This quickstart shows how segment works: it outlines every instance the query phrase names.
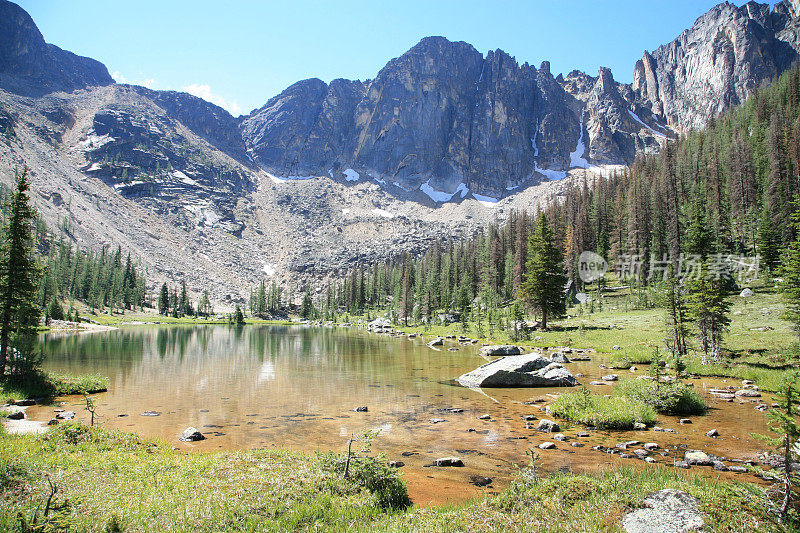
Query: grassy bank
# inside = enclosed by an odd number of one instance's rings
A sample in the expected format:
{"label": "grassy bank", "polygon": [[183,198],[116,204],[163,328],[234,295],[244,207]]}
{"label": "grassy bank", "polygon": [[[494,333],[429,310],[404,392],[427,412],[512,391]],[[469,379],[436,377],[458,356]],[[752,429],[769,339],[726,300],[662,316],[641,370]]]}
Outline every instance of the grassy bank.
{"label": "grassy bank", "polygon": [[[454,531],[614,531],[623,513],[638,506],[647,493],[667,487],[682,489],[700,498],[708,519],[705,531],[738,531],[771,530],[756,505],[752,505],[735,485],[662,467],[612,470],[596,475],[553,474],[532,479],[528,470],[502,494],[453,507],[402,510],[402,506],[387,505],[386,494],[400,495],[404,489],[395,474],[377,461],[364,470],[376,469],[377,475],[357,473],[344,481],[340,461],[329,455],[305,456],[286,452],[259,450],[184,455],[162,442],[143,440],[132,434],[65,424],[42,436],[11,436],[0,433],[0,531],[24,531],[32,525],[42,530],[107,531],[401,531],[449,532]],[[43,517],[52,482],[56,487],[47,516]]]}
{"label": "grassy bank", "polygon": [[74,376],[40,371],[21,378],[13,377],[6,377],[0,380],[0,403],[9,403],[10,401],[31,398],[51,398],[57,396],[65,395],[102,392],[108,389],[108,378],[97,375]]}
{"label": "grassy bank", "polygon": [[613,397],[591,394],[587,389],[581,391],[562,394],[549,405],[550,411],[555,416],[585,425],[602,429],[632,430],[637,423],[651,426],[655,424],[657,415],[656,410],[642,401],[617,396]]}
{"label": "grassy bank", "polygon": [[674,415],[699,415],[705,413],[707,406],[702,396],[691,388],[678,381],[662,383],[644,379],[624,379],[614,388],[614,394],[631,400],[649,405],[659,413]]}

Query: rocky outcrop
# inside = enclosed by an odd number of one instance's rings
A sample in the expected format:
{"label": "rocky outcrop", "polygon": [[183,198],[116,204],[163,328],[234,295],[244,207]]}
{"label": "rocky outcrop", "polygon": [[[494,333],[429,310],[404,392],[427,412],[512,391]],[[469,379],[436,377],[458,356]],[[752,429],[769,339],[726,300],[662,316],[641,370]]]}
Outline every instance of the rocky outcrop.
{"label": "rocky outcrop", "polygon": [[457,380],[463,387],[541,387],[574,386],[578,384],[574,376],[560,364],[551,362],[546,358],[538,354],[529,354],[525,355],[509,356],[487,363],[470,372],[461,375]]}
{"label": "rocky outcrop", "polygon": [[768,82],[797,61],[800,48],[797,34],[799,20],[796,0],[778,2],[771,13],[768,4],[748,3],[740,7],[727,2],[717,5],[702,16],[676,39],[643,56],[635,65],[632,88],[641,102],[648,106],[655,115],[679,130],[704,127],[710,118],[730,107],[741,103],[758,87]]}
{"label": "rocky outcrop", "polygon": [[0,0],[0,87],[13,92],[33,96],[38,96],[54,91],[71,91],[89,86],[100,86],[114,83],[105,66],[96,60],[79,56],[46,42],[29,14],[17,5],[6,0]]}

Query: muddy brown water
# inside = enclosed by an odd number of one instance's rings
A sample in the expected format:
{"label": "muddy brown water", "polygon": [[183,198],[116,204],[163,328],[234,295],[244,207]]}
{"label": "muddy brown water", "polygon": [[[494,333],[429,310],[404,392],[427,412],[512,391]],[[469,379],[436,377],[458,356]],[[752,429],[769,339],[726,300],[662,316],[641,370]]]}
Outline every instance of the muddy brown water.
{"label": "muddy brown water", "polygon": [[[164,439],[189,453],[224,449],[283,448],[305,452],[345,450],[349,436],[380,429],[371,448],[405,464],[402,468],[413,501],[420,505],[455,503],[486,493],[499,492],[512,478],[518,467],[528,463],[527,450],[536,448],[543,470],[597,471],[617,464],[653,468],[642,461],[591,450],[597,444],[611,447],[628,440],[658,443],[669,455],[653,454],[659,463],[670,465],[688,449],[698,449],[732,460],[754,459],[764,446],[749,434],[766,431],[765,416],[754,409],[757,400],[726,402],[707,394],[708,389],[740,384],[733,379],[703,378],[689,381],[707,398],[712,408],[707,415],[693,417],[691,425],[679,425],[678,417],[660,416],[657,425],[677,430],[673,433],[646,431],[590,431],[590,438],[577,438],[575,434],[586,429],[559,420],[568,442],[557,442],[555,450],[538,450],[539,443],[553,440],[551,435],[526,428],[525,415],[552,418],[540,410],[542,404],[525,404],[534,399],[552,400],[563,388],[469,390],[459,386],[452,380],[486,362],[475,347],[446,342],[440,351],[426,347],[424,339],[397,338],[352,329],[293,326],[249,326],[241,329],[224,326],[130,327],[103,333],[41,336],[46,369],[75,374],[98,373],[109,377],[109,392],[96,395],[98,424]],[[601,369],[602,354],[590,361],[565,364],[585,384],[613,371],[623,379],[643,373]],[[30,407],[27,414],[33,420],[50,420],[56,407],[76,411],[78,419],[89,420],[80,397],[63,397],[60,405]],[[194,443],[180,443],[177,436],[190,425],[200,430],[208,439]],[[437,457],[460,456],[465,467],[429,467]],[[707,467],[693,467],[689,472],[733,478],[735,474],[716,472]],[[479,488],[470,483],[471,476],[491,477],[491,485]],[[610,393],[613,386],[589,386],[597,392]],[[721,435],[713,440],[704,434],[715,427]],[[367,406],[368,412],[354,412],[358,406]],[[577,448],[569,445],[576,440],[586,445]],[[754,479],[748,474],[739,474],[739,479]],[[156,416],[142,416],[147,411],[160,413]],[[492,420],[477,419],[487,413]]]}

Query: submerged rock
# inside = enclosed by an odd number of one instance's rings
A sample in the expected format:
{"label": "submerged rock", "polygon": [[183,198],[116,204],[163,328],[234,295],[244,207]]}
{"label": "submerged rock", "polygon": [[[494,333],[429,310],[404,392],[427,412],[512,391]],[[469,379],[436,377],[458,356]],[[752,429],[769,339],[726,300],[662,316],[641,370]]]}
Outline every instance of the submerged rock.
{"label": "submerged rock", "polygon": [[699,508],[700,501],[696,498],[685,492],[674,489],[665,489],[650,494],[644,499],[642,508],[627,513],[622,520],[622,526],[627,533],[651,533],[686,532],[702,528],[704,524],[703,516]]}
{"label": "submerged rock", "polygon": [[470,483],[476,486],[481,487],[486,486],[491,484],[493,480],[487,477],[476,475],[471,475],[470,478]]}
{"label": "submerged rock", "polygon": [[546,358],[538,354],[525,354],[527,355],[508,356],[485,364],[478,368],[459,377],[457,381],[463,386],[468,387],[537,387],[574,386],[578,384],[574,376],[559,363],[552,363]]}

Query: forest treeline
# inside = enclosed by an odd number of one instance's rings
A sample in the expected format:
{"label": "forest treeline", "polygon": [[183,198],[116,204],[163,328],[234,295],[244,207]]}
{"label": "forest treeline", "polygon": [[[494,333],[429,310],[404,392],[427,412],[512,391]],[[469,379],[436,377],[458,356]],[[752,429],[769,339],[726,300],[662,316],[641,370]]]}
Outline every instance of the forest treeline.
{"label": "forest treeline", "polygon": [[[120,246],[114,252],[105,247],[99,252],[83,250],[64,237],[57,238],[49,232],[44,222],[37,216],[31,224],[39,279],[35,303],[42,311],[43,316],[56,319],[72,318],[77,321],[77,312],[73,308],[65,311],[63,303],[69,300],[80,301],[93,308],[109,308],[113,310],[131,310],[144,307],[146,299],[146,279],[142,268],[133,261],[130,254],[124,254]],[[0,192],[0,228],[4,234],[8,228],[13,192],[3,188]]]}
{"label": "forest treeline", "polygon": [[[707,128],[668,142],[657,155],[641,155],[629,169],[607,176],[572,182],[564,193],[562,201],[543,207],[556,244],[563,251],[564,271],[576,289],[581,289],[578,260],[583,251],[595,252],[607,260],[612,270],[620,258],[637,258],[635,286],[645,289],[664,279],[651,275],[657,270],[674,272],[686,267],[689,258],[709,268],[712,258],[728,258],[724,268],[736,266],[733,258],[750,257],[749,272],[774,273],[783,251],[796,238],[792,215],[796,210],[800,164],[800,72],[796,67],[753,94],[746,103],[710,121]],[[350,313],[389,308],[399,317],[432,318],[434,314],[483,315],[500,314],[499,307],[513,305],[526,278],[531,233],[539,206],[531,206],[530,212],[517,211],[466,240],[437,242],[419,258],[406,254],[392,260],[354,268],[341,282],[331,285],[320,304],[323,316],[343,310]]]}

